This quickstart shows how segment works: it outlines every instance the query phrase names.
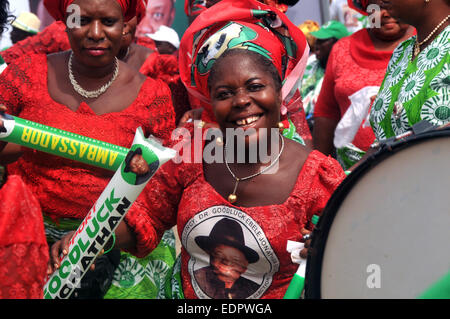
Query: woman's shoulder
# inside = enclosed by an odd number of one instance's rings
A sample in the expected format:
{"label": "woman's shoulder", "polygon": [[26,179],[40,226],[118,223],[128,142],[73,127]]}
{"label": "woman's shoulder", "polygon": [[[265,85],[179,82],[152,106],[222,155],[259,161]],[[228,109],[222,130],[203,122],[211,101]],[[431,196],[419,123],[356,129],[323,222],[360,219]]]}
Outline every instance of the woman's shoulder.
{"label": "woman's shoulder", "polygon": [[338,40],[333,46],[330,52],[328,61],[327,66],[331,64],[333,69],[337,66],[342,65],[342,63],[338,63],[343,61],[344,60],[351,60],[350,50],[351,42],[351,36],[347,36]]}
{"label": "woman's shoulder", "polygon": [[309,179],[322,184],[333,186],[333,185],[337,186],[346,176],[344,171],[341,165],[335,159],[330,156],[327,156],[320,152],[316,150],[312,150],[305,161],[302,171],[307,177]]}
{"label": "woman's shoulder", "polygon": [[[38,53],[33,53],[25,55],[24,55],[20,57],[9,63],[8,62],[8,67],[12,66],[15,68],[19,68],[23,70],[27,70],[32,69],[41,71],[40,70],[41,67],[46,66],[47,62],[47,58],[46,54]],[[32,72],[35,73],[37,72]]]}
{"label": "woman's shoulder", "polygon": [[348,50],[350,46],[350,43],[355,40],[355,35],[361,31],[362,30],[357,31],[357,32],[350,35],[342,38],[337,41],[333,46],[332,51],[337,51]]}
{"label": "woman's shoulder", "polygon": [[169,86],[163,81],[159,79],[150,78],[140,74],[140,75],[145,77],[144,81],[141,88],[139,96],[144,99],[155,99],[159,101],[154,103],[167,103],[171,101],[171,92]]}
{"label": "woman's shoulder", "polygon": [[28,54],[30,55],[25,55],[15,60],[8,64],[4,71],[1,75],[2,79],[2,82],[13,82],[18,84],[18,86],[30,86],[36,81],[40,82],[44,73],[45,75],[47,71],[47,60],[45,54]]}
{"label": "woman's shoulder", "polygon": [[299,174],[294,188],[285,204],[290,209],[296,211],[303,211],[305,208],[308,212],[314,207],[321,207],[325,205],[331,195],[343,180],[346,176],[342,168],[336,160],[331,157],[325,155],[316,150],[313,150],[308,153],[307,157]]}
{"label": "woman's shoulder", "polygon": [[341,171],[342,169],[340,165],[337,160],[330,156],[328,156],[317,150],[311,150],[308,155],[306,162],[317,167],[338,167]]}
{"label": "woman's shoulder", "polygon": [[164,54],[160,54],[154,50],[147,58],[144,63],[141,67],[140,72],[151,78],[164,80],[163,81],[168,84],[177,82],[180,77],[179,75],[178,62],[177,58],[175,56]]}

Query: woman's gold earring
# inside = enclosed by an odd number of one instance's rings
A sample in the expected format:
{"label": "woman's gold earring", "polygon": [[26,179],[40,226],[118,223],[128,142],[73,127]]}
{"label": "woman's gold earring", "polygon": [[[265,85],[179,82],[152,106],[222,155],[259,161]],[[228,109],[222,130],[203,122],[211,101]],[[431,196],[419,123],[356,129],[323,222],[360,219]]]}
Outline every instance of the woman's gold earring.
{"label": "woman's gold earring", "polygon": [[280,131],[283,131],[285,128],[284,124],[281,122],[279,122],[278,125]]}

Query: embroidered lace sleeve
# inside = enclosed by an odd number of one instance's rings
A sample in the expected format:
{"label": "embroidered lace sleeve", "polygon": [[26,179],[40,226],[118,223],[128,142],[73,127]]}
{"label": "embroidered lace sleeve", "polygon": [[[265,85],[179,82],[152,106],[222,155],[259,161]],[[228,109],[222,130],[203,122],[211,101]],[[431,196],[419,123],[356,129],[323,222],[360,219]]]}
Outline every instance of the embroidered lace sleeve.
{"label": "embroidered lace sleeve", "polygon": [[[195,178],[196,171],[193,164],[176,164],[176,161],[169,161],[160,168],[146,187],[125,217],[126,224],[133,229],[136,235],[137,243],[136,248],[129,252],[139,257],[146,255],[152,251],[158,244],[164,231],[172,227],[177,224],[177,218],[178,208],[185,186],[190,183],[187,181]],[[167,146],[177,150],[182,142],[191,142],[181,135],[175,139]],[[193,129],[192,125],[187,125],[187,129],[193,134]],[[181,148],[179,151],[180,159],[183,155]]]}
{"label": "embroidered lace sleeve", "polygon": [[16,115],[20,113],[23,107],[24,101],[24,95],[27,90],[32,90],[32,80],[29,73],[29,70],[35,70],[35,71],[41,67],[40,65],[33,65],[33,55],[28,55],[20,58],[7,65],[9,66],[0,74],[0,104],[4,104],[7,108],[9,114]]}
{"label": "embroidered lace sleeve", "polygon": [[312,161],[309,162],[308,172],[311,176],[311,184],[309,188],[309,193],[306,204],[308,207],[304,216],[305,219],[302,224],[306,224],[308,229],[312,230],[313,225],[311,224],[311,220],[314,215],[321,216],[322,212],[331,196],[336,189],[346,176],[340,164],[330,156],[327,157],[318,151],[313,151],[312,157]]}
{"label": "embroidered lace sleeve", "polygon": [[[152,92],[146,92],[141,94],[147,94],[153,96],[151,101],[148,107],[150,111],[150,114],[149,118],[150,122],[147,128],[144,132],[147,135],[151,134],[162,140],[165,146],[169,143],[173,129],[175,128],[175,114],[171,97],[171,93],[169,88],[166,84],[159,80],[156,80],[156,84],[152,86]],[[141,98],[145,100],[145,96]]]}
{"label": "embroidered lace sleeve", "polygon": [[154,249],[158,244],[165,230],[167,230],[176,225],[176,219],[178,204],[182,194],[182,188],[176,176],[175,166],[172,162],[168,162],[158,171],[146,187],[144,191],[127,214],[125,218],[127,225],[133,229],[135,233],[137,241],[136,248],[129,252],[139,257],[144,257]]}
{"label": "embroidered lace sleeve", "polygon": [[[196,143],[191,143],[191,138],[194,134],[194,128],[192,124],[187,124],[183,129],[184,132],[189,132],[189,134],[181,134],[174,138],[168,146],[178,151],[179,157],[166,163],[160,168],[139,197],[125,217],[126,222],[135,232],[137,240],[137,248],[129,252],[137,256],[144,256],[151,252],[158,244],[164,231],[172,227],[177,224],[177,220],[180,202],[185,188],[196,180],[201,172],[201,165],[194,163],[195,155],[193,149]],[[183,156],[183,151],[191,148],[186,157]]]}
{"label": "embroidered lace sleeve", "polygon": [[184,114],[184,113],[190,109],[190,100],[186,89],[181,80],[178,69],[178,62],[175,56],[170,55],[160,54],[156,52],[152,52],[141,67],[140,72],[141,73],[151,78],[159,79],[166,83],[170,88],[176,119],[175,118],[176,124]]}

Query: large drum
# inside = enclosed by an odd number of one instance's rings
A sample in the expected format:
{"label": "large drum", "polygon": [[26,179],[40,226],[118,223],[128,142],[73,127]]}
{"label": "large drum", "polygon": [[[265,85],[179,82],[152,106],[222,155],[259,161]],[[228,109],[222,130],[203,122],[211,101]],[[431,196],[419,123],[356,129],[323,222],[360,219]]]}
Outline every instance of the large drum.
{"label": "large drum", "polygon": [[433,287],[444,286],[450,292],[450,129],[440,129],[427,132],[387,144],[351,173],[338,188],[331,198],[313,234],[306,270],[305,298],[419,298],[429,294]]}

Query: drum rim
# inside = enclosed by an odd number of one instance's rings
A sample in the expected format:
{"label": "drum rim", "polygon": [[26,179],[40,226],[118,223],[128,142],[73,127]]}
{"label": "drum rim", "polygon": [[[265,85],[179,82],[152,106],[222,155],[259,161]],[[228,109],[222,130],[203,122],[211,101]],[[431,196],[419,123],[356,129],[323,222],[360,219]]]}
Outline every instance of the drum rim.
{"label": "drum rim", "polygon": [[346,177],[333,193],[322,213],[322,216],[315,227],[308,252],[305,277],[305,299],[321,299],[321,273],[326,241],[337,213],[340,207],[354,185],[358,181],[367,173],[369,169],[377,165],[391,155],[404,149],[412,145],[426,141],[432,138],[441,138],[450,136],[450,129],[446,128],[447,129],[429,131],[418,135],[413,135],[404,139],[383,145],[380,150],[371,155],[350,174]]}

